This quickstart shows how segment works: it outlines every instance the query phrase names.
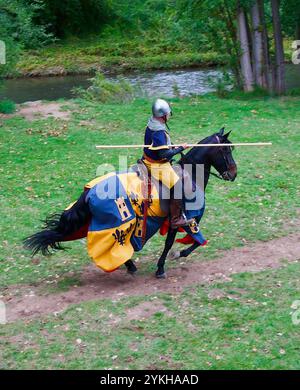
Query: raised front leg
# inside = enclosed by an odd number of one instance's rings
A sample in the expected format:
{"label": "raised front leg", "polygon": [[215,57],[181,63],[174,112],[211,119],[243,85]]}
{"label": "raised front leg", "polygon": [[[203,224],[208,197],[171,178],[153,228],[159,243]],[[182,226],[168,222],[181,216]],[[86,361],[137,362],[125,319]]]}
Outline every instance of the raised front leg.
{"label": "raised front leg", "polygon": [[157,268],[156,275],[157,278],[165,278],[166,276],[164,269],[165,261],[168,254],[174,243],[175,239],[178,229],[172,229],[170,228],[168,232],[167,237],[165,242],[165,246],[162,254],[157,264]]}
{"label": "raised front leg", "polygon": [[191,254],[194,250],[198,248],[201,245],[197,242],[196,242],[189,247],[188,248],[181,251],[177,251],[173,253],[172,254],[171,259],[173,260],[182,257],[186,257]]}
{"label": "raised front leg", "polygon": [[191,254],[194,250],[198,248],[201,245],[197,242],[195,242],[195,243],[186,249],[181,251],[180,252],[180,256],[178,257],[186,257]]}

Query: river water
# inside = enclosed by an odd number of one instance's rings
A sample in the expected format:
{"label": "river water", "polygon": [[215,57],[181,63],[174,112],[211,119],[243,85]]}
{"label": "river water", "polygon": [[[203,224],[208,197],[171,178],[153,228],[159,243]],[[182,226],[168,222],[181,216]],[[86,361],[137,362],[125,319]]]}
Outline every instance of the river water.
{"label": "river water", "polygon": [[[137,87],[138,93],[142,96],[157,97],[159,96],[170,97],[174,96],[174,90],[173,86],[176,85],[181,95],[202,94],[213,91],[211,80],[216,80],[221,75],[221,71],[217,69],[202,69],[193,69],[139,72],[130,73],[123,76],[128,82]],[[0,97],[4,97],[12,100],[19,104],[27,101],[44,100],[55,100],[61,98],[72,98],[72,88],[80,86],[86,88],[90,85],[90,80],[91,76],[81,75],[75,76],[64,76],[50,77],[32,78],[10,79],[5,81],[4,90],[1,90]],[[287,89],[300,88],[300,65],[287,65]],[[107,78],[114,80],[118,76],[108,75]]]}

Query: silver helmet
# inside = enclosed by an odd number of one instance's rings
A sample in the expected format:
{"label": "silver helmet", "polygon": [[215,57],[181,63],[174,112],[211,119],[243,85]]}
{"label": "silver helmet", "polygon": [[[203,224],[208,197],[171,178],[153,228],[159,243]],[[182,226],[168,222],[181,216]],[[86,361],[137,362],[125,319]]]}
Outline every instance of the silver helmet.
{"label": "silver helmet", "polygon": [[170,105],[164,100],[162,99],[156,99],[152,106],[152,112],[154,117],[162,117],[172,113]]}

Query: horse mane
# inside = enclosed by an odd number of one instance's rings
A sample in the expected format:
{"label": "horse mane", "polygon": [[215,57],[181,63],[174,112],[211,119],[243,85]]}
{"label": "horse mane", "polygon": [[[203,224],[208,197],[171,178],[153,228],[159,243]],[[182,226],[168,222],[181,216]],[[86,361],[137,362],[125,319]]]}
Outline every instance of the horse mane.
{"label": "horse mane", "polygon": [[[182,164],[190,162],[193,162],[193,158],[196,152],[199,154],[200,153],[206,153],[208,150],[208,148],[201,148],[193,147],[185,154],[182,153],[181,156],[179,163]],[[215,133],[211,135],[206,137],[198,142],[198,144],[203,144],[208,143],[206,144],[213,143],[213,138],[219,133]]]}
{"label": "horse mane", "polygon": [[[178,163],[182,164],[190,162],[191,163],[195,163],[195,156],[197,152],[197,159],[199,162],[200,156],[202,156],[209,151],[209,147],[205,148],[206,147],[202,148],[193,147],[188,153],[184,154],[182,152],[180,162]],[[219,136],[220,140],[220,144],[231,144],[231,143],[226,137],[226,142],[222,142],[223,140],[221,135],[220,137],[219,131],[215,133],[206,137],[198,142],[198,144],[206,144],[215,143],[215,136]]]}

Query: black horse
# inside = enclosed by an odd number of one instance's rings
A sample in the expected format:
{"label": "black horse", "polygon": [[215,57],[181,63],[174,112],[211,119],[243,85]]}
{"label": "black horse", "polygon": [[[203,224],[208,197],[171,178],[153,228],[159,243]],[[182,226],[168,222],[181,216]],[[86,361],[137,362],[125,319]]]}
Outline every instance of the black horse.
{"label": "black horse", "polygon": [[[44,255],[49,254],[51,249],[63,249],[61,242],[77,239],[86,236],[85,228],[88,226],[91,218],[91,213],[88,202],[86,202],[87,192],[86,190],[73,205],[61,214],[56,214],[47,219],[43,230],[25,239],[24,242],[25,247],[31,250],[33,254],[41,251]],[[232,156],[232,148],[228,139],[230,132],[224,135],[224,128],[199,142],[203,144],[220,144],[219,148],[209,146],[192,148],[185,156],[183,153],[179,163],[183,168],[185,164],[189,164],[193,167],[192,174],[193,182],[197,182],[196,177],[197,172],[196,167],[200,164],[204,166],[204,192],[211,173],[223,180],[235,181],[237,170],[236,164]],[[174,242],[178,230],[169,228],[163,252],[158,262],[156,274],[157,278],[164,278],[165,274],[164,267],[166,258]],[[177,253],[175,257],[186,257],[201,244],[196,242],[190,247]],[[133,260],[128,260],[125,264],[129,273],[134,274],[137,270]],[[210,172],[212,166],[217,170],[218,175]]]}
{"label": "black horse", "polygon": [[[224,134],[224,127],[219,132],[200,141],[199,144],[210,144],[219,143],[221,147],[194,147],[185,155],[183,155],[179,162],[180,165],[189,164],[195,165],[200,164],[204,164],[204,192],[211,174],[221,179],[228,181],[234,181],[237,175],[237,167],[232,155],[233,148],[229,139],[230,132]],[[161,278],[165,278],[166,276],[164,268],[166,258],[174,243],[178,229],[173,229],[169,228],[163,252],[158,261],[157,266],[156,277]],[[174,253],[173,258],[186,257],[201,245],[197,241],[188,248]],[[193,181],[196,182],[196,170],[193,168]],[[211,172],[211,167],[213,167],[217,170],[218,175]]]}

